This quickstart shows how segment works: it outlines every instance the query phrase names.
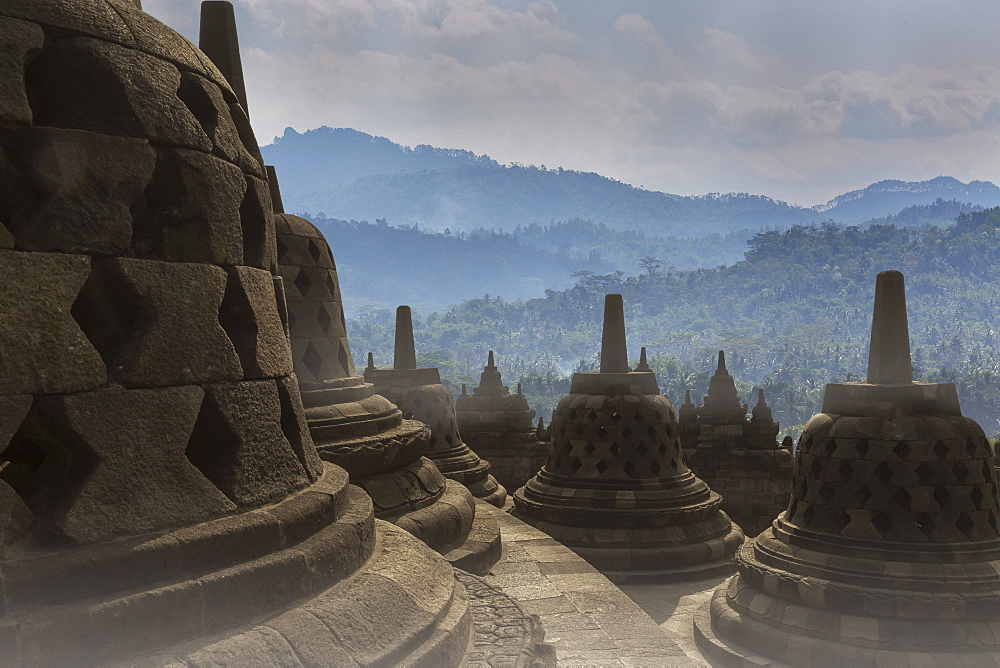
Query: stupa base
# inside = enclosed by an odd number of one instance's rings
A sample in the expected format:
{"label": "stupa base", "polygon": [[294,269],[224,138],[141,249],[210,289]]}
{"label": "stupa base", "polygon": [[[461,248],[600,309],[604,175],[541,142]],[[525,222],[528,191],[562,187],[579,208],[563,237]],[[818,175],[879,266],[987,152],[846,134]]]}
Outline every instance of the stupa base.
{"label": "stupa base", "polygon": [[903,666],[1000,666],[1000,654],[995,645],[995,625],[984,621],[890,619],[859,615],[849,615],[780,600],[745,584],[738,575],[721,586],[694,619],[694,634],[697,645],[706,657],[722,666],[767,665],[835,666],[846,665]]}
{"label": "stupa base", "polygon": [[612,581],[618,583],[645,583],[691,581],[730,573],[735,570],[734,555],[745,539],[742,530],[721,511],[708,520],[666,527],[622,528],[577,527],[547,522],[514,510],[512,515],[546,533],[578,554]]}
{"label": "stupa base", "polygon": [[475,503],[475,515],[472,527],[464,543],[458,547],[443,554],[444,558],[457,568],[479,575],[484,574],[502,558],[502,547],[500,525],[495,513],[503,512],[478,499]]}

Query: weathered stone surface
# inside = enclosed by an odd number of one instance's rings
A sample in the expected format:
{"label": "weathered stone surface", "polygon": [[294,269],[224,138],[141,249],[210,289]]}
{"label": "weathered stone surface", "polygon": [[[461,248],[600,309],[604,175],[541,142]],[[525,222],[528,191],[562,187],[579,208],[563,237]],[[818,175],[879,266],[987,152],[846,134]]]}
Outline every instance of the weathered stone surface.
{"label": "weathered stone surface", "polygon": [[93,271],[74,308],[74,315],[104,359],[112,379],[127,387],[149,387],[198,383],[242,378],[240,360],[219,321],[219,311],[226,285],[226,273],[221,268],[207,265],[118,258],[95,260]]}
{"label": "weathered stone surface", "polygon": [[137,51],[108,42],[84,37],[71,37],[57,42],[37,56],[29,65],[26,76],[27,93],[36,125],[83,130],[109,135],[147,139],[155,143],[207,151],[212,151],[212,144],[193,115],[177,96],[181,74],[173,64]]}
{"label": "weathered stone surface", "polygon": [[158,147],[155,171],[144,194],[144,205],[138,208],[135,219],[131,255],[148,259],[159,259],[184,262],[205,262],[224,265],[244,265],[241,208],[247,186],[244,175],[238,167],[216,157],[197,151]]}
{"label": "weathered stone surface", "polygon": [[245,176],[246,188],[239,210],[240,220],[243,237],[243,264],[271,271],[276,271],[276,255],[275,238],[269,190],[266,182],[254,176]]}
{"label": "weathered stone surface", "polygon": [[228,104],[218,86],[202,76],[189,72],[182,72],[178,95],[199,122],[203,130],[212,142],[214,154],[238,166],[246,172],[261,177],[259,164],[244,147],[230,113]]}
{"label": "weathered stone surface", "polygon": [[0,185],[0,212],[6,209],[9,229],[17,249],[34,251],[59,251],[69,253],[126,254],[132,237],[132,207],[137,204],[153,173],[156,153],[146,140],[109,136],[84,131],[53,128],[30,128],[14,132],[0,133],[0,143],[7,153],[6,168],[0,167],[5,183]]}
{"label": "weathered stone surface", "polygon": [[0,339],[3,343],[4,354],[0,354],[0,387],[4,393],[47,393],[79,391],[98,387],[107,381],[106,368],[98,353],[70,315],[70,310],[90,272],[89,257],[60,254],[28,253],[0,250],[0,314]]}
{"label": "weathered stone surface", "polygon": [[88,35],[110,40],[123,45],[133,45],[134,41],[120,15],[106,2],[94,2],[82,3],[71,0],[53,0],[42,3],[31,0],[5,0],[2,10],[6,16],[17,18],[47,26],[61,28],[71,33]]}
{"label": "weathered stone surface", "polygon": [[[38,509],[39,520],[47,530],[81,544],[203,521],[236,509],[185,457],[185,449],[205,394],[196,385],[148,390],[114,390],[39,398],[36,402],[36,422],[22,435],[36,442],[51,440],[66,450],[62,471],[50,470],[53,478],[38,483],[28,504]],[[47,490],[45,499],[34,495]],[[51,450],[48,457],[58,456]]]}
{"label": "weathered stone surface", "polygon": [[42,47],[44,40],[44,33],[38,25],[5,17],[0,17],[0,126],[11,127],[29,125],[33,119],[24,88],[24,71],[28,62]]}
{"label": "weathered stone surface", "polygon": [[238,266],[227,268],[228,279],[224,298],[219,311],[219,320],[233,344],[240,359],[244,378],[250,379],[283,376],[291,372],[292,365],[289,347],[278,312],[273,280],[270,272],[248,267]]}
{"label": "weathered stone surface", "polygon": [[35,521],[35,517],[19,495],[4,481],[0,478],[0,558],[5,554],[10,546],[17,542],[28,530]]}
{"label": "weathered stone surface", "polygon": [[282,430],[280,400],[277,386],[273,380],[204,385],[206,395],[187,449],[187,456],[204,475],[241,508],[255,507],[279,500],[305,486],[310,481],[302,464]]}
{"label": "weathered stone surface", "polygon": [[306,472],[312,479],[316,479],[323,471],[323,463],[314,445],[306,419],[301,396],[298,390],[296,375],[290,374],[276,380],[281,408],[281,423],[282,431]]}

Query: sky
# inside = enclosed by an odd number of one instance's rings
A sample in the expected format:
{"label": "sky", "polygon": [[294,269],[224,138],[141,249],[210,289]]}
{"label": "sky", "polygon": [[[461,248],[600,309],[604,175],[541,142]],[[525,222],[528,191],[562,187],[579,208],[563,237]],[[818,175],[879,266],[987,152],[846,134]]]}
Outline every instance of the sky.
{"label": "sky", "polygon": [[[320,126],[349,127],[405,144],[467,149],[503,162],[591,171],[641,187],[673,193],[751,192],[809,207],[883,179],[922,180],[945,174],[959,179],[1000,181],[1000,4],[994,0],[753,0],[234,0],[251,118],[258,141],[265,145],[290,126],[300,132]],[[197,44],[198,0],[143,0],[144,9]]]}

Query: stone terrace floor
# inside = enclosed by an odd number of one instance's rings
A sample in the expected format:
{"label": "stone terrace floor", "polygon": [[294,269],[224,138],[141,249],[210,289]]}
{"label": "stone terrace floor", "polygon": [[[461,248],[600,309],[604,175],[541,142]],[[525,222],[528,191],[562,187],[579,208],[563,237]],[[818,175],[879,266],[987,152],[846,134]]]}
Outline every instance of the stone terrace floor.
{"label": "stone terrace floor", "polygon": [[526,612],[539,615],[545,632],[545,641],[555,646],[559,666],[707,666],[693,641],[692,620],[695,610],[710,599],[712,591],[727,578],[720,577],[690,583],[615,585],[572,551],[538,530],[497,509],[479,504],[476,512],[492,512],[500,522],[503,545],[503,557],[484,579],[518,602]]}

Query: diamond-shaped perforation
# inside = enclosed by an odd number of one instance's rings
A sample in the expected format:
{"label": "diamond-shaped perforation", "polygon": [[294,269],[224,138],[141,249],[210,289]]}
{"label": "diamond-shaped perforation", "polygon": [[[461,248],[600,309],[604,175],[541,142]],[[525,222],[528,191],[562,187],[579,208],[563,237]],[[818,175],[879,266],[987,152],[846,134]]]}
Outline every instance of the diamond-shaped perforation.
{"label": "diamond-shaped perforation", "polygon": [[837,468],[838,473],[843,481],[849,481],[853,474],[853,468],[848,460],[842,460]]}
{"label": "diamond-shaped perforation", "polygon": [[322,255],[321,249],[320,249],[316,240],[311,238],[308,243],[308,252],[318,266],[321,263]]}
{"label": "diamond-shaped perforation", "polygon": [[644,415],[640,412],[636,412],[633,418],[635,422],[640,424],[645,421],[644,420]]}
{"label": "diamond-shaped perforation", "polygon": [[646,435],[651,439],[656,439],[658,435],[655,427],[651,425],[646,429]]}
{"label": "diamond-shaped perforation", "polygon": [[894,447],[892,451],[895,456],[902,460],[906,459],[912,450],[912,448],[904,441],[899,441]]}
{"label": "diamond-shaped perforation", "polygon": [[967,455],[970,459],[978,459],[979,450],[977,442],[973,439],[967,439],[965,446],[966,451]]}
{"label": "diamond-shaped perforation", "polygon": [[892,468],[885,462],[880,462],[873,471],[877,479],[884,484],[890,484],[892,477]]}
{"label": "diamond-shaped perforation", "polygon": [[823,502],[829,503],[835,495],[836,491],[834,487],[830,484],[826,482],[821,482],[819,489],[819,493],[820,497],[825,501]]}
{"label": "diamond-shaped perforation", "polygon": [[953,465],[953,473],[957,480],[959,485],[964,485],[969,484],[968,480],[970,472],[966,462],[962,461],[956,461]]}
{"label": "diamond-shaped perforation", "polygon": [[325,304],[321,303],[319,306],[317,317],[317,321],[323,331],[328,334],[330,333],[330,326],[332,322],[332,319],[329,314]]}
{"label": "diamond-shaped perforation", "polygon": [[288,248],[280,236],[276,238],[276,242],[277,258],[280,263],[284,263],[283,261],[288,251]]}
{"label": "diamond-shaped perforation", "polygon": [[597,433],[600,438],[603,439],[607,437],[608,433],[605,427],[600,425],[597,429]]}
{"label": "diamond-shaped perforation", "polygon": [[293,282],[296,287],[302,296],[306,297],[311,286],[312,282],[304,268],[300,268],[298,274]]}
{"label": "diamond-shaped perforation", "polygon": [[936,528],[933,517],[930,515],[925,513],[920,515],[916,521],[917,528],[930,540],[933,540],[934,535]]}
{"label": "diamond-shaped perforation", "polygon": [[616,458],[620,456],[622,448],[618,442],[613,442],[610,447],[609,450],[612,456]]}
{"label": "diamond-shaped perforation", "polygon": [[861,508],[864,508],[867,503],[871,499],[872,495],[866,486],[863,486],[855,492],[855,497],[859,503]]}
{"label": "diamond-shaped perforation", "polygon": [[[659,477],[662,469],[661,465],[656,460],[650,461],[649,467],[654,477]],[[676,468],[676,462],[671,462]]]}
{"label": "diamond-shaped perforation", "polygon": [[635,464],[632,462],[626,462],[622,468],[624,472],[627,476],[631,478],[635,478],[636,468]]}
{"label": "diamond-shaped perforation", "polygon": [[815,453],[822,456],[828,457],[832,456],[837,447],[835,439],[827,437],[823,437],[825,438],[819,439],[818,446]]}
{"label": "diamond-shaped perforation", "polygon": [[916,468],[919,484],[923,486],[930,486],[933,475],[933,468],[926,462],[921,462]]}
{"label": "diamond-shaped perforation", "polygon": [[585,420],[591,422],[595,421],[598,417],[597,413],[592,409],[588,409],[585,415]]}
{"label": "diamond-shaped perforation", "polygon": [[595,464],[595,468],[599,474],[603,474],[608,468],[608,464],[604,460],[600,460]]}
{"label": "diamond-shaped perforation", "polygon": [[315,347],[313,343],[310,341],[303,356],[303,361],[308,369],[316,379],[318,378],[322,367],[322,357]]}
{"label": "diamond-shaped perforation", "polygon": [[951,510],[953,503],[953,496],[947,487],[938,486],[934,488],[933,497],[940,507],[942,511],[946,512]]}
{"label": "diamond-shaped perforation", "polygon": [[667,452],[667,446],[664,442],[659,445],[658,451],[660,456],[666,456]]}
{"label": "diamond-shaped perforation", "polygon": [[[672,458],[670,461],[670,467],[675,473],[679,471],[679,464],[677,460]],[[654,460],[650,466],[652,470],[655,464],[657,476],[659,473],[660,465]]]}
{"label": "diamond-shaped perforation", "polygon": [[663,419],[663,415],[658,411],[654,411],[653,416],[654,421],[658,423],[662,421]]}
{"label": "diamond-shaped perforation", "polygon": [[865,458],[870,450],[870,445],[868,439],[861,439],[854,447],[854,449],[857,454],[859,458]]}
{"label": "diamond-shaped perforation", "polygon": [[815,511],[812,505],[808,505],[802,514],[802,518],[805,525],[808,525],[812,523],[815,517]]}
{"label": "diamond-shaped perforation", "polygon": [[327,272],[325,279],[325,283],[330,296],[330,297],[335,299],[337,294],[336,284],[331,275]]}
{"label": "diamond-shaped perforation", "polygon": [[972,488],[970,495],[970,499],[976,509],[983,509],[983,502],[985,497],[982,490],[982,486],[977,485]]}
{"label": "diamond-shaped perforation", "polygon": [[575,458],[571,461],[570,466],[571,472],[575,474],[575,473],[579,471],[582,466],[582,462],[578,459]]}
{"label": "diamond-shaped perforation", "polygon": [[850,523],[851,519],[849,514],[843,510],[839,510],[834,517],[834,525],[838,534],[842,534],[843,532]]}
{"label": "diamond-shaped perforation", "polygon": [[595,445],[589,441],[584,444],[583,449],[584,453],[588,456],[592,456],[596,449]]}
{"label": "diamond-shaped perforation", "polygon": [[622,437],[627,440],[632,438],[634,431],[629,426],[625,426],[621,432]]}
{"label": "diamond-shaped perforation", "polygon": [[972,540],[975,527],[975,523],[967,513],[961,511],[956,522],[956,526],[968,540]]}
{"label": "diamond-shaped perforation", "polygon": [[894,525],[887,513],[879,512],[873,515],[871,519],[871,523],[880,536],[885,537],[892,529]]}
{"label": "diamond-shaped perforation", "polygon": [[912,495],[904,488],[899,488],[893,496],[893,499],[900,508],[906,511],[909,511],[912,503]]}
{"label": "diamond-shaped perforation", "polygon": [[622,418],[621,414],[617,411],[613,411],[610,417],[610,418],[612,422],[613,423],[617,424]]}
{"label": "diamond-shaped perforation", "polygon": [[648,452],[648,447],[645,442],[641,442],[636,446],[635,453],[640,457],[645,457]]}
{"label": "diamond-shaped perforation", "polygon": [[946,459],[949,451],[948,445],[938,439],[933,448],[934,455],[940,460]]}
{"label": "diamond-shaped perforation", "polygon": [[809,472],[812,478],[818,478],[822,469],[822,463],[820,459],[813,457],[810,464],[809,468]]}

